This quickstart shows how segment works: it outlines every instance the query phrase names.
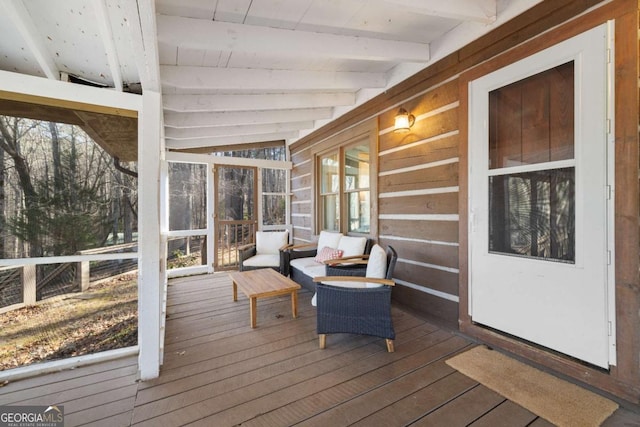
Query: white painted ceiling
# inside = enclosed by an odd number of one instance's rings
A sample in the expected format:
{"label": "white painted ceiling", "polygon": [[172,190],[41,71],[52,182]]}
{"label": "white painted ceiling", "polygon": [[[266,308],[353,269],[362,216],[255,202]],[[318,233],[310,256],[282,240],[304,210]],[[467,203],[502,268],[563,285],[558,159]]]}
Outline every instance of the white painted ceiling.
{"label": "white painted ceiling", "polygon": [[78,78],[105,86],[105,90],[160,91],[163,99],[166,146],[170,148],[197,148],[281,140],[291,143],[361,104],[538,3],[541,0],[155,0],[0,0],[0,69],[54,79]]}

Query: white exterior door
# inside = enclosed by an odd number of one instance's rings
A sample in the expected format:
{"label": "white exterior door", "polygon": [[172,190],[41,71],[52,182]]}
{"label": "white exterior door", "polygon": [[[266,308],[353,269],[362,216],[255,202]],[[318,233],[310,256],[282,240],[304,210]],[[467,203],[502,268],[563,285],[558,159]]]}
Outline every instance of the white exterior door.
{"label": "white exterior door", "polygon": [[471,82],[469,86],[469,198],[470,314],[474,322],[605,368],[615,363],[614,325],[609,315],[613,302],[612,287],[607,286],[612,274],[611,231],[612,188],[608,184],[608,163],[611,159],[608,111],[608,27],[603,25]]}

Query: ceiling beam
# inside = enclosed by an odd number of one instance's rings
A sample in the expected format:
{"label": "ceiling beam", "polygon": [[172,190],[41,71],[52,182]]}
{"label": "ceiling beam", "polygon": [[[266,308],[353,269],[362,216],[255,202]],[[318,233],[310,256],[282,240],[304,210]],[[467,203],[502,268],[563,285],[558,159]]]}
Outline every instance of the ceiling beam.
{"label": "ceiling beam", "polygon": [[314,125],[314,121],[303,121],[305,122],[275,123],[250,125],[205,127],[195,128],[177,128],[167,127],[165,130],[165,138],[178,140],[182,139],[205,138],[223,136],[232,136],[257,134],[276,133],[292,131],[298,131],[302,129],[312,129]]}
{"label": "ceiling beam", "polygon": [[54,80],[60,80],[60,73],[58,68],[43,41],[42,35],[40,34],[22,0],[4,0],[3,3],[5,12],[14,24],[41,68],[47,78]]}
{"label": "ceiling beam", "polygon": [[[255,143],[251,143],[232,145],[228,145],[221,147],[197,147],[188,149],[184,149],[178,150],[174,149],[170,150],[175,153],[176,152],[194,153],[205,154],[214,152],[233,151],[249,150],[269,148],[274,147],[281,147],[285,145],[285,140],[279,140],[277,141],[270,141]],[[241,159],[237,157],[233,159]]]}
{"label": "ceiling beam", "polygon": [[453,0],[426,2],[423,0],[383,0],[415,13],[452,19],[471,21],[487,24],[495,21],[497,17],[497,0]]}
{"label": "ceiling beam", "polygon": [[265,52],[276,55],[297,56],[320,58],[344,58],[362,60],[410,62],[428,62],[430,58],[429,43],[421,43],[350,36],[267,27],[201,19],[195,19],[176,16],[158,15],[157,20],[159,41],[171,45],[190,49],[260,53]]}
{"label": "ceiling beam", "polygon": [[298,132],[282,132],[280,133],[275,133],[251,135],[217,137],[207,138],[201,138],[185,140],[166,140],[166,147],[170,149],[184,149],[200,147],[217,147],[229,145],[256,143],[269,141],[293,139],[299,138]]}
{"label": "ceiling beam", "polygon": [[243,90],[275,90],[279,91],[294,90],[312,90],[327,91],[358,90],[362,88],[383,88],[386,84],[386,77],[384,73],[329,71],[265,70],[255,69],[222,68],[162,65],[160,69],[163,87],[202,90],[210,89]]}
{"label": "ceiling beam", "polygon": [[355,104],[355,92],[337,92],[335,93],[302,93],[280,94],[245,94],[223,95],[163,95],[163,106],[165,110],[180,112],[201,112],[259,110],[330,107],[337,106],[351,106]]}
{"label": "ceiling beam", "polygon": [[93,0],[93,5],[97,18],[100,33],[106,52],[110,70],[115,89],[119,91],[123,91],[123,82],[120,64],[114,40],[109,16],[105,0]]}
{"label": "ceiling beam", "polygon": [[244,125],[295,122],[304,121],[328,119],[332,117],[332,108],[310,108],[306,109],[277,110],[234,112],[183,113],[169,112],[164,114],[165,126],[181,128],[221,126]]}
{"label": "ceiling beam", "polygon": [[129,29],[129,33],[135,56],[138,73],[143,90],[148,90],[161,93],[160,72],[158,67],[159,61],[159,55],[157,47],[157,41],[155,17],[156,17],[154,0],[117,0],[119,6],[125,11],[126,21],[122,24]]}

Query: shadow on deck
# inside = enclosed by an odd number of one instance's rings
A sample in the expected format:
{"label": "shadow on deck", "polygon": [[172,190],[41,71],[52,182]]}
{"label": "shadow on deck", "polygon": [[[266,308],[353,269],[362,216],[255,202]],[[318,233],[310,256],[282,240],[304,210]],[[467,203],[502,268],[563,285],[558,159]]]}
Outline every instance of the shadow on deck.
{"label": "shadow on deck", "polygon": [[[173,279],[169,286],[164,364],[159,378],[145,382],[136,382],[137,358],[131,357],[9,383],[0,389],[0,405],[11,404],[64,405],[66,426],[87,425],[120,426],[137,425],[160,426],[194,425],[211,426],[342,426],[347,425],[370,426],[422,425],[435,426],[549,426],[548,422],[459,373],[444,363],[446,359],[471,347],[472,343],[459,336],[438,328],[396,308],[392,311],[397,335],[395,353],[387,353],[384,340],[372,337],[338,334],[328,336],[327,349],[320,351],[315,330],[315,309],[310,305],[311,293],[303,290],[299,295],[299,318],[291,319],[291,305],[289,296],[258,300],[258,327],[253,330],[249,327],[248,299],[240,293],[238,303],[232,301],[230,280],[225,272],[212,275]],[[619,409],[604,425],[640,425],[640,416]]]}

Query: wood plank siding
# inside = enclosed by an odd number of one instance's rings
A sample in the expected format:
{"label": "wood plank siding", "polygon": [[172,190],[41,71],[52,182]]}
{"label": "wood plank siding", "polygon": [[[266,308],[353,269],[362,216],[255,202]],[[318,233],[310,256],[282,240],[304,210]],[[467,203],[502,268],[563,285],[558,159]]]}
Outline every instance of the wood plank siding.
{"label": "wood plank siding", "polygon": [[[391,310],[397,335],[395,353],[387,353],[384,339],[346,334],[329,335],[326,350],[319,349],[315,326],[315,310],[310,303],[312,293],[303,289],[299,294],[300,308],[297,320],[290,317],[290,300],[287,296],[262,299],[258,309],[258,328],[249,328],[249,301],[242,293],[236,303],[232,301],[231,282],[227,273],[171,279],[168,288],[165,359],[158,379],[137,382],[135,356],[11,382],[0,388],[0,405],[64,405],[66,426],[172,426],[191,425],[214,426],[388,426],[428,425],[433,426],[551,426],[548,422],[451,368],[444,362],[450,357],[474,346],[473,342],[427,322],[396,307]],[[630,425],[639,422],[640,416],[620,408],[603,426]]]}
{"label": "wood plank siding", "polygon": [[[335,145],[360,126],[377,127],[377,190],[374,194],[378,221],[370,236],[382,244],[395,246],[399,256],[395,277],[398,282],[393,294],[394,300],[430,318],[570,376],[574,377],[635,403],[640,404],[640,285],[638,254],[640,241],[638,125],[639,121],[638,56],[638,1],[546,0],[500,27],[435,63],[356,109],[291,145],[294,239],[300,243],[312,240],[318,233],[315,208],[315,154]],[[617,364],[607,371],[592,368],[567,358],[474,325],[467,312],[468,302],[468,157],[468,82],[485,74],[610,20],[615,22],[615,179],[617,191],[615,201],[615,244],[617,351]],[[417,118],[409,133],[392,132],[394,116],[401,106]],[[573,127],[567,120],[567,111],[549,112],[557,122],[549,132],[562,132]],[[546,96],[560,96],[553,80],[548,80],[548,90],[524,100],[535,103]],[[541,140],[542,135],[526,135],[529,141],[518,155],[527,157],[527,151]],[[551,145],[562,135],[554,134],[546,137]],[[527,129],[511,129],[515,132],[527,133]],[[556,152],[554,145],[547,152]]]}

